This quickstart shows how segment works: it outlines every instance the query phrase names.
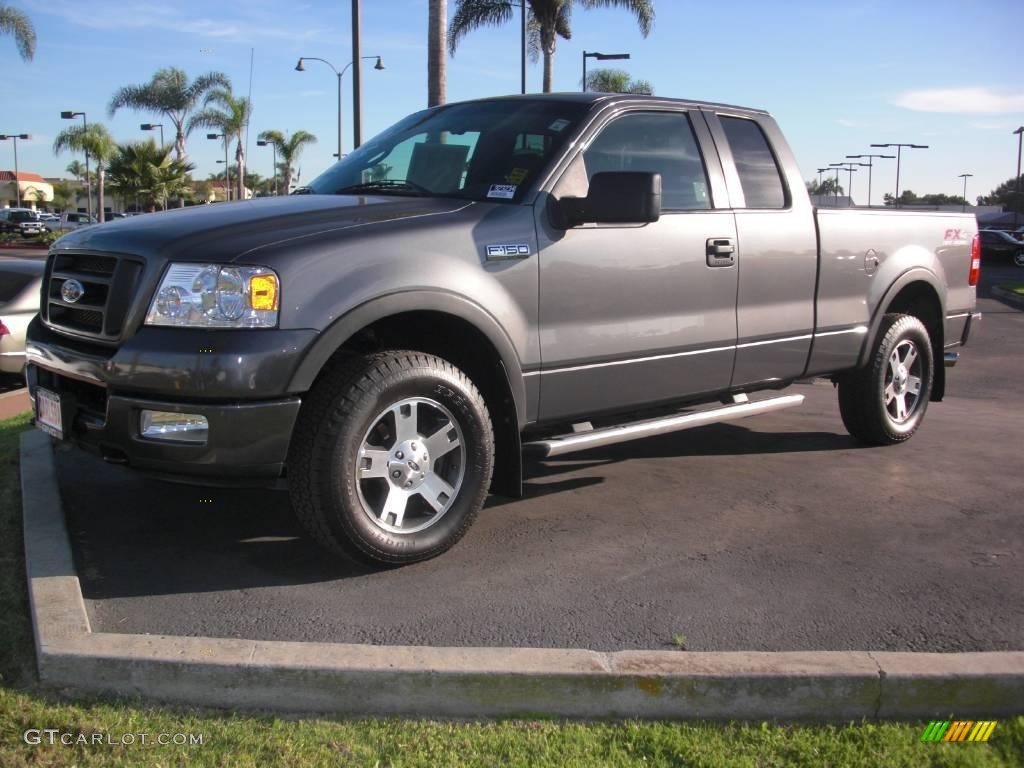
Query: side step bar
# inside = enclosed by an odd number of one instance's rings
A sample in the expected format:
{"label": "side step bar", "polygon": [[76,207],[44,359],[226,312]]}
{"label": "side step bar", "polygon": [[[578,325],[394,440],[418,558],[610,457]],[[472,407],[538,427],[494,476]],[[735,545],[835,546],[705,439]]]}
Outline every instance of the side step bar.
{"label": "side step bar", "polygon": [[804,401],[804,395],[785,395],[754,402],[747,401],[745,395],[737,395],[733,404],[709,410],[635,422],[583,432],[559,436],[524,444],[523,450],[543,458],[554,457],[564,454],[683,430],[720,422],[730,421],[796,406]]}

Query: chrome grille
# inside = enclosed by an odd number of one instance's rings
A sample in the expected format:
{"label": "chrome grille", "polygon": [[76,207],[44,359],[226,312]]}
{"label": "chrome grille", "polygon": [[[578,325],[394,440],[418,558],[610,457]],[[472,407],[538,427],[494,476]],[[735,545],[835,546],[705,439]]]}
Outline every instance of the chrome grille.
{"label": "chrome grille", "polygon": [[[142,263],[133,259],[110,255],[65,252],[52,255],[48,262],[45,282],[43,311],[46,322],[55,329],[96,340],[113,342],[120,339],[142,269]],[[62,296],[62,287],[70,279],[77,280],[85,290],[75,302],[68,302]]]}

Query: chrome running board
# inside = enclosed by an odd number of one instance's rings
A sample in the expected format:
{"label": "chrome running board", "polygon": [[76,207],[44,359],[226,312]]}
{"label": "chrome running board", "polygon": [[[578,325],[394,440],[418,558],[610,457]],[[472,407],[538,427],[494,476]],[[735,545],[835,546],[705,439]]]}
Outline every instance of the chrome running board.
{"label": "chrome running board", "polygon": [[736,395],[733,404],[709,410],[635,422],[554,437],[524,444],[524,451],[545,458],[683,430],[721,422],[730,421],[796,406],[804,401],[804,395],[785,395],[754,402],[747,401],[745,395]]}

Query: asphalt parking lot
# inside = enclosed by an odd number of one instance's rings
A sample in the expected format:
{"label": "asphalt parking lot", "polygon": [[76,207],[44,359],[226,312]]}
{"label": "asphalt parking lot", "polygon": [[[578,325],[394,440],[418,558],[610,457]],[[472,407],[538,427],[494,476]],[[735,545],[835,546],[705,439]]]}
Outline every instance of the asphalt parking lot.
{"label": "asphalt parking lot", "polygon": [[[802,408],[534,464],[525,500],[492,499],[462,543],[441,558],[396,570],[378,571],[341,566],[316,548],[292,521],[285,493],[192,488],[145,480],[73,450],[58,450],[58,469],[81,583],[94,631],[394,644],[579,647],[607,650],[671,647],[673,635],[684,635],[689,650],[879,650],[966,651],[1024,649],[1024,453],[1020,450],[1024,416],[1019,400],[1024,373],[1024,313],[991,298],[982,298],[983,321],[950,377],[946,402],[931,405],[924,427],[908,444],[884,449],[858,447],[843,431],[832,386],[823,381],[793,387],[808,398]],[[1019,269],[986,267],[984,281],[1021,278]]]}

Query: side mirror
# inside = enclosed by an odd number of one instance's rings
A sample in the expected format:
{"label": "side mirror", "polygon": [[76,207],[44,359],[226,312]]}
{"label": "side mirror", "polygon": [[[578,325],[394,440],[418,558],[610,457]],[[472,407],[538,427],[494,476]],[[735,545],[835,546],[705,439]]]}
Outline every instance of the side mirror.
{"label": "side mirror", "polygon": [[647,172],[602,172],[594,174],[590,181],[587,198],[563,198],[560,202],[562,217],[567,228],[586,223],[638,224],[656,222],[660,218],[662,197],[662,179],[660,174]]}

